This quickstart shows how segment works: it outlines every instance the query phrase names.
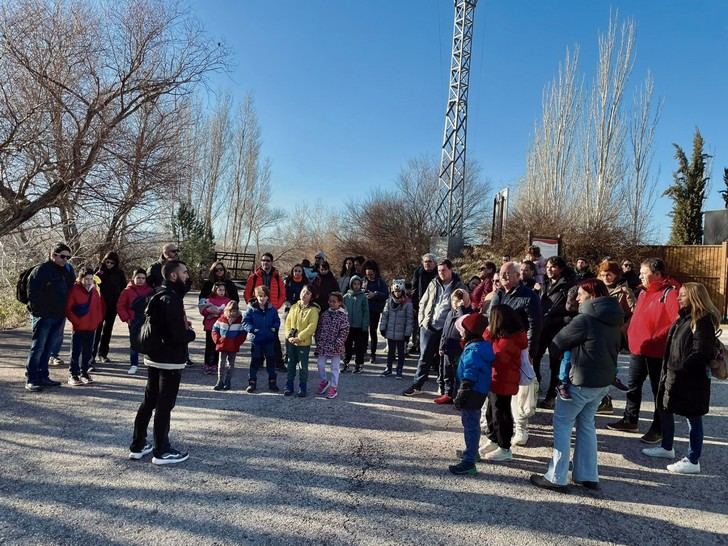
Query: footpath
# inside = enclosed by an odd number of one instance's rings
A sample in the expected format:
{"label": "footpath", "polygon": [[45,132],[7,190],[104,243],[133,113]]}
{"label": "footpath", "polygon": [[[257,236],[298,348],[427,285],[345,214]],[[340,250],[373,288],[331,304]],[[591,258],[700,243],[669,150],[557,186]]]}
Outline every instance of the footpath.
{"label": "footpath", "polygon": [[[118,322],[112,340],[111,363],[99,366],[93,386],[55,388],[36,395],[23,390],[23,370],[31,335],[27,328],[0,332],[0,545],[219,545],[223,544],[422,545],[526,545],[563,544],[706,545],[728,544],[728,382],[713,382],[710,414],[706,417],[701,476],[672,475],[664,468],[668,461],[643,457],[639,437],[606,430],[606,422],[619,417],[624,406],[624,394],[614,391],[615,416],[597,416],[601,491],[592,492],[573,486],[569,495],[541,490],[528,483],[529,474],[544,471],[551,452],[551,412],[540,410],[534,418],[528,447],[513,447],[514,459],[506,463],[479,463],[477,477],[454,477],[447,471],[463,441],[459,415],[452,408],[433,405],[435,385],[431,379],[421,397],[405,398],[399,394],[409,383],[379,376],[385,359],[366,365],[364,375],[342,375],[337,399],[285,397],[263,391],[245,394],[249,348],[243,345],[230,392],[213,392],[214,377],[201,374],[204,337],[193,294],[185,300],[199,338],[190,346],[196,368],[185,370],[170,433],[173,445],[190,452],[190,460],[180,465],[161,467],[126,459],[134,415],[143,395],[146,368],[129,377],[126,326]],[[676,452],[681,458],[687,451],[687,425],[680,417],[676,421]],[[645,432],[653,404],[645,402],[640,425]],[[51,378],[66,381],[67,369],[51,368]],[[405,375],[411,380],[416,362],[411,357],[406,364]],[[308,391],[313,392],[318,381],[312,364]],[[62,357],[67,360],[71,336],[67,334]],[[620,357],[621,377],[625,377],[626,357]]]}

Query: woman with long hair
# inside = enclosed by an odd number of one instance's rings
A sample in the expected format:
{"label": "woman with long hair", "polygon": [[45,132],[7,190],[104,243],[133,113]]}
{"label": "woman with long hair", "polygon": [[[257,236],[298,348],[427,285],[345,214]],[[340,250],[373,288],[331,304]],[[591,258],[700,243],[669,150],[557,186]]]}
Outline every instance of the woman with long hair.
{"label": "woman with long hair", "polygon": [[719,327],[721,314],[712,302],[704,285],[689,281],[681,287],[678,294],[679,316],[669,331],[666,351],[663,362],[656,402],[662,418],[662,438],[660,447],[646,448],[641,451],[647,456],[671,459],[675,457],[674,442],[674,413],[687,418],[689,429],[689,445],[687,457],[667,466],[670,472],[686,474],[696,474],[700,472],[699,459],[702,451],[703,437],[702,416],[708,413],[710,404],[710,375],[707,371],[708,364],[716,353],[716,331]]}
{"label": "woman with long hair", "polygon": [[208,278],[202,285],[199,297],[202,300],[207,298],[212,294],[215,284],[221,282],[225,284],[226,292],[226,296],[231,300],[238,302],[240,300],[237,287],[231,279],[223,262],[217,261],[210,266]]}

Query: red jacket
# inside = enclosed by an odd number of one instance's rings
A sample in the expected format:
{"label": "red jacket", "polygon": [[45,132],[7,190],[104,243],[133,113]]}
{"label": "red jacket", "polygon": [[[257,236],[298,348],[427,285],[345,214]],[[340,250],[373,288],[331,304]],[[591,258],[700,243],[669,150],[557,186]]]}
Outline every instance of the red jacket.
{"label": "red jacket", "polygon": [[[80,283],[76,282],[71,289],[66,304],[65,312],[66,316],[73,326],[73,330],[85,332],[95,331],[104,319],[105,313],[105,304],[99,293],[97,288],[93,287],[89,293]],[[84,305],[89,303],[89,309],[87,313],[80,317],[74,313],[73,308],[76,305]]]}
{"label": "red jacket", "polygon": [[635,309],[630,321],[627,333],[630,354],[655,358],[663,358],[665,351],[668,333],[672,324],[677,320],[679,307],[677,298],[680,285],[676,280],[665,278],[657,282],[653,282],[639,295]]}
{"label": "red jacket", "polygon": [[117,313],[122,322],[131,323],[135,318],[135,312],[131,307],[135,300],[141,297],[146,297],[152,294],[153,290],[148,284],[137,286],[130,281],[122,292],[117,303]]}
{"label": "red jacket", "polygon": [[482,301],[485,295],[486,295],[492,291],[493,284],[492,277],[487,277],[480,282],[475,288],[471,294],[471,307],[476,310],[480,310],[482,306]]}
{"label": "red jacket", "polygon": [[[282,306],[286,298],[284,283],[276,269],[272,267],[271,271],[270,290],[270,304],[277,310]],[[254,272],[250,274],[245,286],[245,301],[249,302],[255,299],[255,295],[254,290],[257,286],[264,285],[262,268],[258,267]]]}
{"label": "red jacket", "polygon": [[502,396],[516,395],[519,389],[520,374],[521,352],[529,346],[526,332],[519,332],[510,336],[493,340],[487,328],[483,335],[483,339],[491,342],[495,355],[495,360],[492,367],[492,376],[491,391]]}
{"label": "red jacket", "polygon": [[243,328],[242,321],[243,317],[241,313],[237,319],[230,323],[227,317],[223,315],[215,322],[211,332],[211,336],[215,344],[216,352],[226,352],[235,353],[239,352],[240,347],[247,337],[247,333]]}

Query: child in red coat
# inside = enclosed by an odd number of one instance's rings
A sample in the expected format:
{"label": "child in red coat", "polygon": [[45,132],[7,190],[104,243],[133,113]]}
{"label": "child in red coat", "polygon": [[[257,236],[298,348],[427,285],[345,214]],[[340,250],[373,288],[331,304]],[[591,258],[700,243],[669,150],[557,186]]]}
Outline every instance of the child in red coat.
{"label": "child in red coat", "polygon": [[237,301],[229,301],[226,305],[223,314],[214,324],[210,335],[215,345],[215,350],[219,353],[218,370],[218,380],[213,390],[230,390],[236,356],[247,336],[247,332],[243,329],[242,318]]}
{"label": "child in red coat", "polygon": [[95,331],[104,319],[105,313],[105,305],[98,290],[95,286],[93,269],[89,267],[81,267],[78,272],[77,281],[71,289],[66,304],[65,313],[67,318],[73,326],[73,332],[71,348],[72,355],[70,363],[68,385],[79,386],[93,382],[88,370],[91,360]]}
{"label": "child in red coat", "polygon": [[148,297],[153,293],[153,289],[146,283],[146,274],[145,270],[140,268],[134,271],[133,277],[121,294],[117,303],[117,314],[122,321],[128,324],[130,339],[130,367],[127,374],[133,375],[137,373],[138,367],[139,354],[138,349],[138,335],[144,320],[144,310],[146,306]]}
{"label": "child in red coat", "polygon": [[519,388],[521,352],[529,346],[524,322],[518,312],[507,305],[497,305],[491,310],[490,323],[483,335],[484,339],[491,342],[495,353],[495,359],[492,369],[492,382],[486,410],[487,435],[488,441],[479,451],[481,457],[489,461],[506,461],[512,459],[511,444],[514,423],[511,408],[511,397],[517,393]]}
{"label": "child in red coat", "polygon": [[215,282],[212,293],[208,298],[199,300],[198,309],[204,318],[203,325],[206,335],[205,354],[203,368],[203,373],[208,374],[212,374],[216,372],[218,368],[218,356],[215,347],[215,343],[211,335],[212,330],[215,323],[223,314],[225,307],[230,300],[227,296],[226,286],[224,282]]}

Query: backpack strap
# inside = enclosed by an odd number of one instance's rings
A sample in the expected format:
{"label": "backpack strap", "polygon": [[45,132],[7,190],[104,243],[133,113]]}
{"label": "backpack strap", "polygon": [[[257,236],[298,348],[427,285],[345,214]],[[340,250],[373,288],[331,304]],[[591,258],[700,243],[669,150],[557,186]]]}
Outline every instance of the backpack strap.
{"label": "backpack strap", "polygon": [[669,292],[675,288],[673,285],[668,285],[665,289],[660,299],[660,303],[664,304],[669,293]]}

